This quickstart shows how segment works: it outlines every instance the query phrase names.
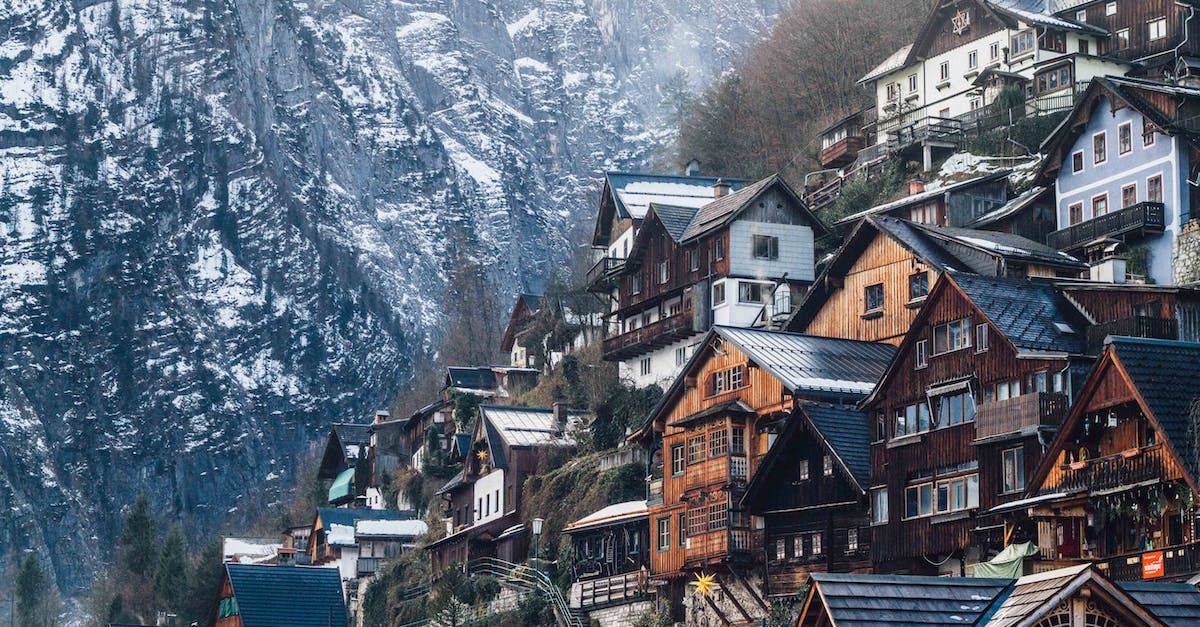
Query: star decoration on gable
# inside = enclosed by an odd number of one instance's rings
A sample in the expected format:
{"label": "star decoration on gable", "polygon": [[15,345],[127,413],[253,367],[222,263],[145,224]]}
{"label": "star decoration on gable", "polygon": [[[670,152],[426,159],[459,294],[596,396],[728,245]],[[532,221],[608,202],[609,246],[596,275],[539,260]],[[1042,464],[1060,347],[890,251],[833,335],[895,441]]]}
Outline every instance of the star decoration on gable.
{"label": "star decoration on gable", "polygon": [[970,13],[966,10],[959,10],[952,19],[953,31],[955,35],[961,35],[969,29],[970,25]]}
{"label": "star decoration on gable", "polygon": [[482,462],[486,463],[489,456],[488,452],[485,450],[481,450],[477,452],[477,458]]}
{"label": "star decoration on gable", "polygon": [[702,573],[697,575],[695,580],[689,583],[695,588],[695,592],[702,597],[707,597],[710,592],[716,589],[718,585],[715,578],[715,574]]}

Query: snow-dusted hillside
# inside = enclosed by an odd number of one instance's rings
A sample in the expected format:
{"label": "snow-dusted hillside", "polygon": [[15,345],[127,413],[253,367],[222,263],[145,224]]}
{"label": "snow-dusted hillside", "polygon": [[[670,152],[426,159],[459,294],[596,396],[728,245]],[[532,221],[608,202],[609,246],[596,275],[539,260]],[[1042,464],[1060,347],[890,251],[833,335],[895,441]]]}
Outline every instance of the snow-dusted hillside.
{"label": "snow-dusted hillside", "polygon": [[46,556],[68,594],[86,586],[92,569],[108,559],[123,507],[144,490],[161,515],[183,519],[197,537],[212,533],[230,516],[248,516],[274,499],[295,474],[295,454],[331,421],[357,419],[396,392],[414,357],[437,343],[448,273],[464,256],[483,261],[502,293],[537,287],[578,238],[593,206],[599,169],[637,165],[654,147],[659,84],[679,66],[701,80],[724,68],[742,46],[760,34],[778,10],[778,0],[462,0],[24,0],[0,3],[0,470],[0,561],[29,547]]}

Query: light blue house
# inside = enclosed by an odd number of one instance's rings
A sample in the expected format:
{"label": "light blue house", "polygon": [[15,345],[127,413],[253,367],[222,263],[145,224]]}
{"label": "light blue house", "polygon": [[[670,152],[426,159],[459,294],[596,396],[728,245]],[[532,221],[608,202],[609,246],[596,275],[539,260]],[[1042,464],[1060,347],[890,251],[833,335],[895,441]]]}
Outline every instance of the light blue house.
{"label": "light blue house", "polygon": [[1048,245],[1098,261],[1106,250],[1111,253],[1113,239],[1124,243],[1128,274],[1159,284],[1173,284],[1173,246],[1182,225],[1190,220],[1196,191],[1194,170],[1200,165],[1196,129],[1200,114],[1200,89],[1138,79],[1111,76],[1093,81],[1072,112],[1041,146],[1047,156],[1040,175],[1055,189],[1058,229],[1047,236]]}

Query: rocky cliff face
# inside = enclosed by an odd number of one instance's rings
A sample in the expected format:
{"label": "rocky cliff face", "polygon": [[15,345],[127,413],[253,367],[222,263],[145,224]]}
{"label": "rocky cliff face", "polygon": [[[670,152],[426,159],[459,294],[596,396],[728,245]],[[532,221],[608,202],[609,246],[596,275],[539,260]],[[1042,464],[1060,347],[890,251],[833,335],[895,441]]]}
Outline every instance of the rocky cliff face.
{"label": "rocky cliff face", "polygon": [[0,557],[38,550],[69,595],[86,586],[95,567],[108,559],[124,506],[144,490],[161,515],[182,520],[197,540],[275,501],[295,476],[295,455],[333,420],[356,420],[395,393],[415,357],[438,343],[447,277],[468,258],[485,264],[500,294],[535,287],[566,255],[591,217],[599,169],[640,165],[655,145],[660,82],[681,66],[700,81],[727,66],[738,50],[764,30],[779,8],[777,0],[30,0],[0,4],[0,483]]}

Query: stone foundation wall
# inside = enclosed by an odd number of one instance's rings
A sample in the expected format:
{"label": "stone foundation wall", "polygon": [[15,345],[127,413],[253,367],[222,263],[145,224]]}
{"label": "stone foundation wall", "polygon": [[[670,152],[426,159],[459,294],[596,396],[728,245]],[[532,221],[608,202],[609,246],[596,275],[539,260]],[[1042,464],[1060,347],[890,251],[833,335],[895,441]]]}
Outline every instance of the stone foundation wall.
{"label": "stone foundation wall", "polygon": [[600,627],[627,627],[635,623],[638,618],[654,609],[654,601],[644,600],[600,609],[587,611],[587,619]]}
{"label": "stone foundation wall", "polygon": [[[709,593],[709,597],[718,610],[716,610],[704,599],[695,593],[693,586],[688,586],[684,597],[685,623],[688,627],[722,627],[728,624],[738,625],[759,624],[768,612],[759,601],[765,586],[760,573],[756,572],[738,571],[745,584],[728,571],[723,571],[716,574],[720,587]],[[755,591],[758,599],[747,590],[747,585]]]}
{"label": "stone foundation wall", "polygon": [[1182,226],[1181,231],[1176,235],[1173,250],[1173,283],[1177,285],[1186,285],[1200,283],[1200,221],[1192,220]]}

